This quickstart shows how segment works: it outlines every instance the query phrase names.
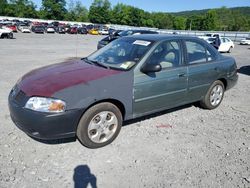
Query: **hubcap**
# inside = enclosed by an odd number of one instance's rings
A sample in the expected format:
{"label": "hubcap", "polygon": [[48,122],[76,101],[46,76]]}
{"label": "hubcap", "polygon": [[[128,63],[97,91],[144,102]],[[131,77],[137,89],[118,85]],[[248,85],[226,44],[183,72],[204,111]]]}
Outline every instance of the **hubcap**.
{"label": "hubcap", "polygon": [[210,102],[212,106],[216,106],[221,102],[223,95],[223,87],[220,85],[216,85],[212,90],[210,96]]}
{"label": "hubcap", "polygon": [[104,111],[95,115],[90,122],[88,126],[88,136],[92,142],[93,141],[95,143],[103,143],[107,141],[112,138],[116,131],[118,126],[118,120],[114,113],[109,111]]}

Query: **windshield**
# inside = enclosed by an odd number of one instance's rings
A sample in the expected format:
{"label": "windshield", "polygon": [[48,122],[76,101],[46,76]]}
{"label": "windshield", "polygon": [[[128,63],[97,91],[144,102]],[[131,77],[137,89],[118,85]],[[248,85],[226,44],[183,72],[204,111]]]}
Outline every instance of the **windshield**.
{"label": "windshield", "polygon": [[88,57],[87,60],[94,62],[98,62],[98,64],[101,64],[106,67],[116,69],[123,70],[127,70],[131,68],[137,63],[138,63],[151,47],[153,43],[152,41],[145,40],[141,40],[130,38],[121,38],[110,43],[106,46],[97,51]]}

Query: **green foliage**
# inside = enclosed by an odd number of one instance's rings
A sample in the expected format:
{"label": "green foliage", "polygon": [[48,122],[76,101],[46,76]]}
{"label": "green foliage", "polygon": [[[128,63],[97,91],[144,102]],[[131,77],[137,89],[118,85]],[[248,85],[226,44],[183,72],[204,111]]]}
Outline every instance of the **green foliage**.
{"label": "green foliage", "polygon": [[204,17],[203,20],[202,24],[203,24],[201,29],[204,30],[214,30],[218,27],[218,23],[217,12],[214,10],[209,10]]}
{"label": "green foliage", "polygon": [[[28,0],[11,0],[6,6],[5,4],[4,12],[5,10],[5,15],[9,16],[20,17],[33,18],[37,18],[38,16],[36,9],[36,7],[32,1]],[[0,0],[1,1],[3,0]]]}
{"label": "green foliage", "polygon": [[0,0],[0,15],[6,15],[6,9],[8,5],[7,0]]}
{"label": "green foliage", "polygon": [[129,15],[130,9],[131,9],[130,6],[125,5],[121,3],[118,3],[118,4],[114,6],[111,12],[111,23],[116,24],[124,25],[128,25],[128,23],[131,23],[131,19]]}
{"label": "green foliage", "polygon": [[185,30],[186,26],[186,21],[187,21],[184,17],[176,16],[178,17],[174,17],[173,28],[176,30]]}
{"label": "green foliage", "polygon": [[94,23],[109,23],[111,19],[111,5],[109,1],[107,0],[94,0],[94,1],[90,7],[89,12],[89,20]]}
{"label": "green foliage", "polygon": [[157,12],[159,13],[152,13],[152,19],[154,23],[154,26],[160,29],[172,29],[173,27],[173,16],[169,14],[165,13]]}
{"label": "green foliage", "polygon": [[41,14],[40,13],[41,18],[46,19],[59,20],[63,20],[65,15],[67,11],[65,7],[66,5],[66,1],[64,0],[42,0]]}
{"label": "green foliage", "polygon": [[88,20],[88,11],[86,7],[82,5],[80,1],[76,1],[76,2],[71,1],[69,5],[68,11],[65,15],[65,20],[81,22],[87,22]]}

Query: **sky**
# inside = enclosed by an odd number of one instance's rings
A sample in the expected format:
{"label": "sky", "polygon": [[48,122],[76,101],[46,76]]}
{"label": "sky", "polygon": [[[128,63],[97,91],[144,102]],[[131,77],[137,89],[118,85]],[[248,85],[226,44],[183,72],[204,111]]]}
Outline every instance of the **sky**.
{"label": "sky", "polygon": [[[176,12],[190,10],[196,10],[212,8],[219,8],[223,6],[230,7],[246,6],[250,6],[250,0],[147,0],[149,1],[143,0],[108,0],[111,2],[112,6],[116,5],[118,3],[122,3],[127,5],[131,5],[149,12]],[[85,7],[89,8],[89,7],[93,1],[94,0],[80,0],[80,1]],[[33,2],[37,5],[38,9],[41,5],[41,0],[33,0]],[[71,0],[66,0],[67,3]],[[77,0],[72,0],[75,1]]]}

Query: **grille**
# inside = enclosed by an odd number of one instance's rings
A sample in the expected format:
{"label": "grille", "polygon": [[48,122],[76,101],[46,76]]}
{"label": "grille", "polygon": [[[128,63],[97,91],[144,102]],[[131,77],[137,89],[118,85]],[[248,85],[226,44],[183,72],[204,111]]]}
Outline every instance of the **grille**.
{"label": "grille", "polygon": [[26,96],[24,92],[20,90],[19,91],[15,97],[14,96],[15,101],[18,101],[16,102],[21,103]]}
{"label": "grille", "polygon": [[17,103],[22,104],[24,101],[26,97],[26,94],[16,86],[12,89],[10,96],[11,95],[12,100],[16,102]]}

